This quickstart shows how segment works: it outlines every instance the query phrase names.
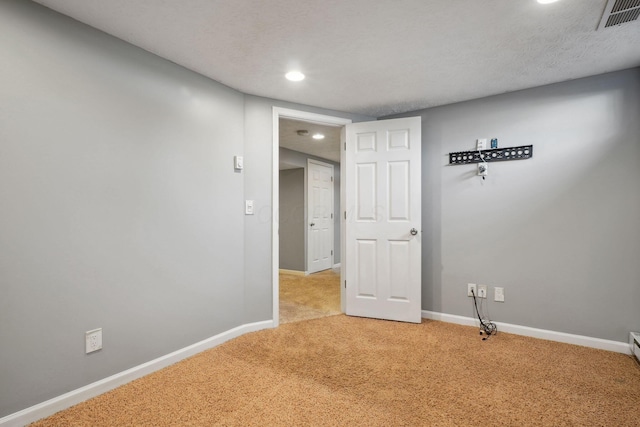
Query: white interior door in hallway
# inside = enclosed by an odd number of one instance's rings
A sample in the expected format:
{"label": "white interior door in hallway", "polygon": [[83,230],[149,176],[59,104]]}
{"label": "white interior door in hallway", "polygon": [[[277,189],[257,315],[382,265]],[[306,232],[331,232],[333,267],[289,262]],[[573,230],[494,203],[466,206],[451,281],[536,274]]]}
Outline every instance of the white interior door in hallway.
{"label": "white interior door in hallway", "polygon": [[307,165],[307,199],[308,203],[307,210],[307,272],[312,273],[329,269],[333,267],[333,255],[334,233],[333,203],[334,197],[333,185],[334,176],[333,165],[310,159]]}
{"label": "white interior door in hallway", "polygon": [[345,233],[346,259],[342,272],[346,287],[346,313],[350,315],[419,323],[421,318],[421,117],[406,118],[347,124],[344,161],[345,200],[343,221]]}

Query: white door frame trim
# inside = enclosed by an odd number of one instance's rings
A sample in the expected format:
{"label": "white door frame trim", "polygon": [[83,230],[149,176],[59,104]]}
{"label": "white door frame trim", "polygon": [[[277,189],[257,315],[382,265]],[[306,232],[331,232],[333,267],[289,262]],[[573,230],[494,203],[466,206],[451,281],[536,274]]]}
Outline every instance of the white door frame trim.
{"label": "white door frame trim", "polygon": [[278,214],[279,202],[279,118],[286,118],[307,121],[326,125],[343,126],[352,122],[352,120],[343,118],[278,107],[273,107],[273,135],[272,146],[273,150],[272,163],[272,286],[273,308],[273,327],[279,326],[279,218]]}

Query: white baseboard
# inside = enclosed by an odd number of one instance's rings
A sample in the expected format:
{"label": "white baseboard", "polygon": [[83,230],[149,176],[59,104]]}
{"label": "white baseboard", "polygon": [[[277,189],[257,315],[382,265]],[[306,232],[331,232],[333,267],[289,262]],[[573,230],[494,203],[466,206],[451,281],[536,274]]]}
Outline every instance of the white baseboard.
{"label": "white baseboard", "polygon": [[[631,354],[628,342],[620,342],[585,336],[553,331],[533,328],[529,327],[499,322],[494,322],[498,328],[498,331],[536,338],[559,342],[583,346],[627,354]],[[474,318],[422,310],[422,317],[429,319],[469,326],[479,326],[478,320]]]}
{"label": "white baseboard", "polygon": [[333,269],[337,269],[341,268],[341,263],[337,263],[333,265]]}
{"label": "white baseboard", "polygon": [[[203,351],[217,346],[229,340],[247,333],[273,327],[273,321],[269,320],[240,326],[166,355],[59,396],[10,415],[0,418],[0,427],[21,427],[65,409],[168,366]],[[498,327],[499,331],[537,338],[589,347],[631,355],[629,343],[608,340],[505,323],[495,322]],[[422,317],[429,319],[470,326],[478,326],[477,320],[473,318],[423,310]]]}
{"label": "white baseboard", "polygon": [[273,321],[269,320],[239,326],[227,331],[161,357],[95,382],[7,416],[0,418],[0,427],[21,427],[65,409],[118,387],[206,350],[217,346],[227,341],[245,334],[273,327]]}

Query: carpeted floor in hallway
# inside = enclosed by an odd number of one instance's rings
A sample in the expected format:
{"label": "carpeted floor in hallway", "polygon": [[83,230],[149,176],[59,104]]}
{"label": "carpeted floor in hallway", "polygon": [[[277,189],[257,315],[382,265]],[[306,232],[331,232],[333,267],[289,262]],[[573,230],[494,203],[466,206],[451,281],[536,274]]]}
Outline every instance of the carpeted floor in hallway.
{"label": "carpeted floor in hallway", "polygon": [[280,324],[288,323],[340,314],[340,275],[338,270],[327,270],[306,276],[280,272]]}

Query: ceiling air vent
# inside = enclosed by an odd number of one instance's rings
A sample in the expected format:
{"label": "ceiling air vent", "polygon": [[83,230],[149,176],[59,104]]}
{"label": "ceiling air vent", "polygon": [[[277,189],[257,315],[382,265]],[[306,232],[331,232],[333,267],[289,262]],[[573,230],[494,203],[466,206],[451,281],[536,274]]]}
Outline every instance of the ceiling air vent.
{"label": "ceiling air vent", "polygon": [[606,7],[599,25],[598,30],[637,20],[640,15],[640,0],[609,0]]}

